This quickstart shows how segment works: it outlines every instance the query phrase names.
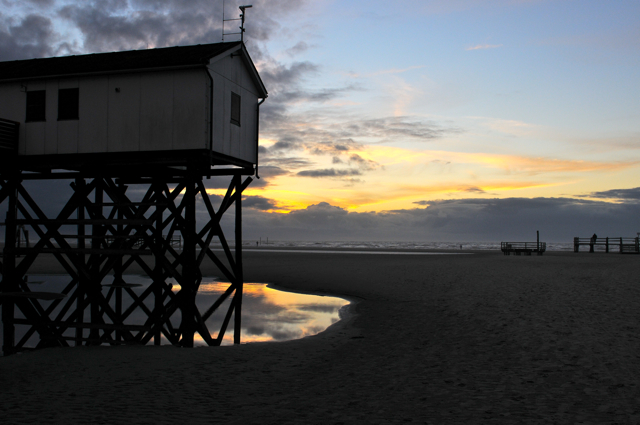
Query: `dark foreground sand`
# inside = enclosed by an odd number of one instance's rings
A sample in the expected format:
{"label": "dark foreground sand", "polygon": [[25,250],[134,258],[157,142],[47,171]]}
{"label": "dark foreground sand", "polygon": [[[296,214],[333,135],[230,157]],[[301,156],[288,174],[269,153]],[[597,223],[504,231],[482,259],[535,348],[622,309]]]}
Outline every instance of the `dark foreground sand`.
{"label": "dark foreground sand", "polygon": [[112,347],[51,349],[0,358],[0,423],[239,423],[244,424],[319,423],[429,423],[433,424],[542,423],[640,423],[640,257],[615,254],[549,253],[542,257],[505,257],[495,251],[456,256],[397,256],[246,252],[245,275],[247,282],[267,282],[298,290],[347,295],[361,299],[353,308],[355,315],[319,335],[291,342],[251,344],[233,347],[184,349],[172,347]]}

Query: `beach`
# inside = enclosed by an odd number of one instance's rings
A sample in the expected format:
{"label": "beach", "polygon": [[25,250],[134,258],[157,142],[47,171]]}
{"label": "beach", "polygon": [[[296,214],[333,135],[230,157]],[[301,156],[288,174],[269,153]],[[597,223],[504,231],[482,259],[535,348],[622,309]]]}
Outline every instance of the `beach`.
{"label": "beach", "polygon": [[[5,424],[36,423],[135,423],[342,424],[359,423],[495,424],[540,423],[640,424],[640,258],[634,255],[549,252],[542,256],[504,256],[498,251],[478,251],[457,255],[375,255],[343,253],[275,252],[252,250],[243,255],[245,282],[270,283],[289,290],[343,296],[353,301],[342,320],[318,335],[292,341],[190,349],[168,346],[51,348],[0,358],[0,421]],[[36,263],[33,273],[56,273],[54,261]],[[205,264],[204,274],[220,275],[213,264]]]}

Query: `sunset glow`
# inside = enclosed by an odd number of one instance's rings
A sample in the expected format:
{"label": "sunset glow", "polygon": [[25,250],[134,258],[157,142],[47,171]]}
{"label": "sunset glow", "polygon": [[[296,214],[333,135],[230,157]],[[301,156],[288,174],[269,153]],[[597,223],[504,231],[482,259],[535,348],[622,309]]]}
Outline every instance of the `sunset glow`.
{"label": "sunset glow", "polygon": [[[400,238],[402,234],[424,238],[498,238],[497,232],[481,236],[487,227],[476,211],[488,212],[500,205],[519,211],[501,220],[514,220],[545,203],[532,224],[554,235],[579,233],[608,222],[620,233],[634,234],[640,199],[640,60],[637,39],[640,5],[633,1],[439,1],[297,2],[256,0],[247,14],[245,44],[270,95],[260,108],[259,175],[244,193],[245,238],[258,238],[268,233],[273,238]],[[209,3],[210,9],[197,2],[120,2],[107,9],[91,2],[54,0],[43,2],[9,2],[0,18],[0,60],[7,60],[221,42],[222,2]],[[220,200],[230,183],[212,179],[206,181],[208,195]],[[442,233],[443,221],[471,223],[464,235]],[[349,235],[335,226],[335,213],[357,222]],[[225,1],[227,16],[237,15],[240,3]],[[571,226],[559,224],[570,209],[573,217]],[[24,34],[41,34],[37,39]]]}

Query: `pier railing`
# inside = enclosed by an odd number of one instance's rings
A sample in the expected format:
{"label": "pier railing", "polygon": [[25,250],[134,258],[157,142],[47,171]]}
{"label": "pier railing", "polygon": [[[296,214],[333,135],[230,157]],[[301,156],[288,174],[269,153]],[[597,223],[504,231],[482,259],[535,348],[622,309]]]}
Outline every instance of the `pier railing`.
{"label": "pier railing", "polygon": [[546,242],[501,242],[501,249],[504,255],[509,255],[512,253],[516,255],[530,255],[535,252],[538,255],[542,255],[546,250]]}
{"label": "pier railing", "polygon": [[617,237],[595,238],[584,238],[574,237],[574,252],[579,252],[581,246],[589,246],[589,252],[595,252],[596,247],[604,247],[604,251],[607,253],[612,252],[640,254],[640,245],[638,237]]}

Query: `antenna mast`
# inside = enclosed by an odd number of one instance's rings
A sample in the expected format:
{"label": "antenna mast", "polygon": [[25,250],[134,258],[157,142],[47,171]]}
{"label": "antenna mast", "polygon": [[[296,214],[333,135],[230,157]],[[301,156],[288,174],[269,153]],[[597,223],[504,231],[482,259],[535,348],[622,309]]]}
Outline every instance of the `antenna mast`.
{"label": "antenna mast", "polygon": [[[245,9],[253,7],[249,5],[238,6],[241,11],[240,18],[229,19],[225,19],[224,8],[224,4],[225,4],[224,0],[223,1],[223,18],[222,39],[223,42],[225,35],[229,35],[240,34],[241,36],[241,42],[243,42],[243,38],[245,30],[244,26],[245,18]],[[241,21],[241,24],[239,28],[240,32],[225,33],[224,26],[226,21]]]}

